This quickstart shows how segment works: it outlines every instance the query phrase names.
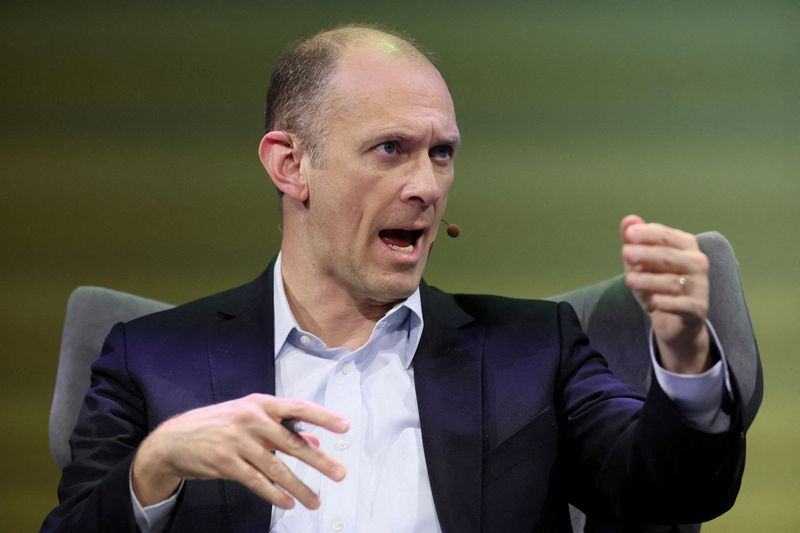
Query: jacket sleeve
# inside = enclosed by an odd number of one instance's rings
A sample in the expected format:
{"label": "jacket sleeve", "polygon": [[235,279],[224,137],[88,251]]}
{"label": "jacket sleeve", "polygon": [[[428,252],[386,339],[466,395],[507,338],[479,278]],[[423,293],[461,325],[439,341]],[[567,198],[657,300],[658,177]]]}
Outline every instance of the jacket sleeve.
{"label": "jacket sleeve", "polygon": [[45,519],[41,531],[71,531],[98,532],[102,531],[133,532],[137,530],[133,512],[129,486],[129,472],[137,447],[147,434],[146,406],[141,393],[128,372],[126,359],[125,326],[121,323],[114,326],[105,341],[100,358],[92,365],[92,379],[74,431],[70,439],[72,462],[64,469],[58,491],[59,504]]}
{"label": "jacket sleeve", "polygon": [[706,521],[728,510],[734,503],[740,484],[744,466],[745,444],[739,398],[732,375],[733,400],[723,407],[731,414],[731,428],[726,432],[714,434],[695,429],[680,414],[654,378],[643,406],[639,397],[611,374],[603,358],[593,350],[581,329],[572,307],[562,303],[558,309],[561,344],[561,369],[558,386],[558,400],[568,447],[567,465],[571,473],[572,500],[589,515],[598,520],[650,523],[685,523]]}

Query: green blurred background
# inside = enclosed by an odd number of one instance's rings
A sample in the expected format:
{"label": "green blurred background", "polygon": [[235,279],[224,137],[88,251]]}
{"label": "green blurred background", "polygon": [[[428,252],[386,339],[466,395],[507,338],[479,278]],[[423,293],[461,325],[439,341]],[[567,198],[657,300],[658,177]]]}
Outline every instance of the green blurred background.
{"label": "green blurred background", "polygon": [[321,28],[349,21],[375,22],[406,31],[435,52],[456,101],[464,141],[448,215],[464,227],[461,239],[440,241],[426,278],[443,289],[538,297],[611,277],[620,270],[617,221],[629,211],[695,232],[716,229],[728,236],[737,253],[765,367],[766,399],[749,437],[748,465],[739,500],[731,512],[707,526],[705,531],[800,531],[800,428],[800,368],[793,349],[798,343],[800,188],[800,6],[797,2],[613,2],[401,3],[299,2],[158,3],[111,7],[110,3],[7,4],[0,11],[0,168],[1,406],[0,532],[31,531],[54,504],[58,473],[48,452],[47,423],[66,299],[75,285],[98,284],[179,304],[255,277],[275,252],[279,234],[276,197],[255,155],[262,122],[263,95],[271,66],[286,43]]}

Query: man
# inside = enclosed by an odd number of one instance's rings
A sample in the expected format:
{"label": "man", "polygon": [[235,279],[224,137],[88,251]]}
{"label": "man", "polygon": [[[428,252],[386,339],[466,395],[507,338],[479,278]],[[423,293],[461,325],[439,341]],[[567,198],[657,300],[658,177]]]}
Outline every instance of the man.
{"label": "man", "polygon": [[[267,128],[258,155],[281,196],[283,231],[280,254],[261,277],[242,287],[113,328],[93,372],[93,381],[72,440],[74,462],[65,469],[59,492],[61,504],[45,521],[44,529],[121,530],[129,529],[319,531],[568,531],[567,500],[603,521],[673,522],[706,520],[733,504],[742,470],[743,448],[735,406],[722,408],[736,392],[726,385],[726,371],[705,324],[708,302],[707,260],[691,235],[629,215],[621,223],[626,280],[652,319],[659,361],[653,386],[646,402],[614,378],[586,340],[569,305],[441,293],[420,281],[446,205],[460,136],[449,91],[439,72],[419,50],[400,37],[364,27],[346,27],[312,36],[282,57],[273,75],[267,101]],[[291,429],[295,421],[303,422],[303,434]]]}

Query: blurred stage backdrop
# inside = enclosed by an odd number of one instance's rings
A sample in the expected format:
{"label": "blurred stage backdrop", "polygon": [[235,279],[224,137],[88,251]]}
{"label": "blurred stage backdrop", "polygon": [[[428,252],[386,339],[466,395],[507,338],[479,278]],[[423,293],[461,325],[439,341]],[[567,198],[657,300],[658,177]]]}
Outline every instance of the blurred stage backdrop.
{"label": "blurred stage backdrop", "polygon": [[75,286],[94,283],[179,304],[246,281],[260,273],[276,250],[279,237],[277,199],[255,153],[262,130],[263,97],[270,69],[285,44],[316,30],[349,21],[375,22],[408,32],[435,53],[456,102],[463,142],[447,217],[464,228],[460,240],[440,239],[426,277],[430,283],[454,291],[486,292],[527,297],[544,296],[607,278],[620,272],[618,220],[630,211],[695,232],[717,229],[734,244],[765,366],[766,397],[750,436],[748,464],[739,500],[731,512],[707,526],[704,531],[800,531],[800,427],[800,366],[797,355],[800,282],[800,5],[796,1],[708,2],[470,2],[438,3],[407,0],[401,3],[307,2],[147,3],[113,7],[111,3],[4,4],[0,18],[2,77],[0,84],[0,196],[1,420],[0,532],[33,531],[54,503],[58,474],[47,449],[47,423],[66,299]]}

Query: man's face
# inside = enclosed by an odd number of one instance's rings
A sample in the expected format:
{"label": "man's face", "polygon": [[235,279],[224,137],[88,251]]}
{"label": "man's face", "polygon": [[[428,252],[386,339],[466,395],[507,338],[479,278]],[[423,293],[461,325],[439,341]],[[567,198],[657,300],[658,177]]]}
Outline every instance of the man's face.
{"label": "man's face", "polygon": [[394,56],[379,48],[366,46],[348,51],[341,59],[333,79],[332,110],[329,116],[329,134],[324,140],[324,163],[321,168],[313,168],[306,157],[300,167],[309,187],[306,222],[307,252],[315,261],[314,270],[356,298],[388,303],[407,297],[418,286],[446,206],[448,192],[453,180],[453,154],[460,141],[453,104],[444,80],[432,65],[417,58]]}

